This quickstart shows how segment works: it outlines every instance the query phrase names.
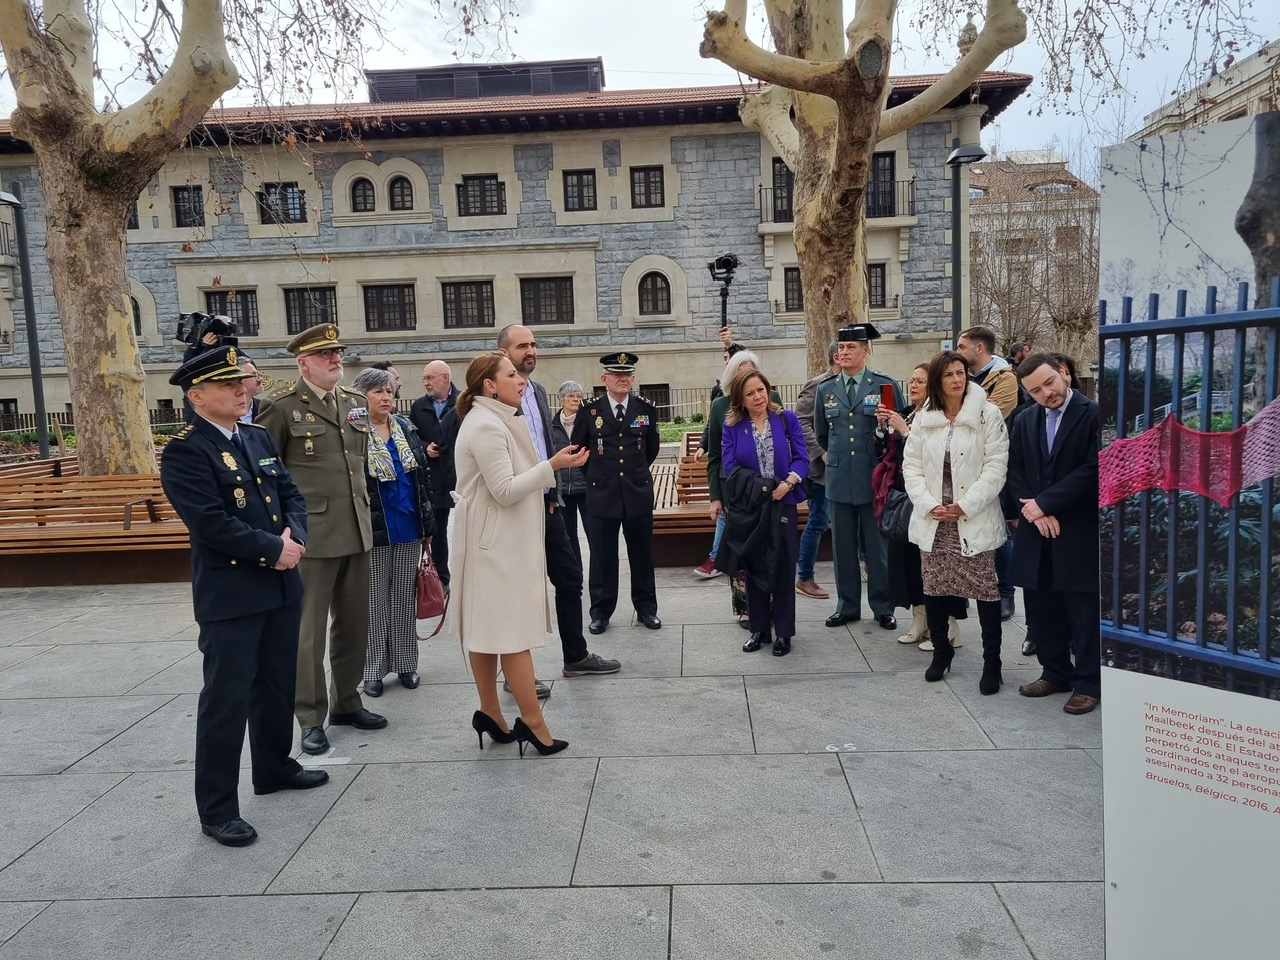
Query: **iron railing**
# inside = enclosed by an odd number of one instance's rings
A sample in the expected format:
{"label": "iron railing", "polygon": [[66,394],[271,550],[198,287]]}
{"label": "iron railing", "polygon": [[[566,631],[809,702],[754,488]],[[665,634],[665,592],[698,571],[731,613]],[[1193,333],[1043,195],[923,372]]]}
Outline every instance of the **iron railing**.
{"label": "iron railing", "polygon": [[[866,215],[868,219],[915,215],[915,180],[900,181],[873,181],[866,187]],[[773,187],[760,187],[759,206],[761,223],[788,223],[794,220],[793,193],[789,190],[780,190]]]}
{"label": "iron railing", "polygon": [[[1280,516],[1273,480],[1267,479],[1232,496],[1225,506],[1205,496],[1189,491],[1143,491],[1101,511],[1102,589],[1101,630],[1104,660],[1112,665],[1280,699],[1280,587],[1273,562],[1280,544],[1275,532]],[[1217,288],[1208,288],[1204,315],[1188,316],[1186,291],[1178,291],[1174,318],[1161,319],[1159,297],[1149,297],[1146,320],[1134,320],[1132,298],[1123,299],[1119,322],[1107,322],[1106,302],[1100,304],[1102,443],[1138,434],[1176,410],[1185,426],[1208,432],[1236,431],[1276,397],[1280,360],[1280,279],[1271,283],[1271,308],[1248,310],[1248,284],[1239,285],[1235,312],[1216,313]],[[1213,466],[1208,457],[1195,464],[1181,463],[1181,470],[1198,469],[1201,488],[1207,488]]]}

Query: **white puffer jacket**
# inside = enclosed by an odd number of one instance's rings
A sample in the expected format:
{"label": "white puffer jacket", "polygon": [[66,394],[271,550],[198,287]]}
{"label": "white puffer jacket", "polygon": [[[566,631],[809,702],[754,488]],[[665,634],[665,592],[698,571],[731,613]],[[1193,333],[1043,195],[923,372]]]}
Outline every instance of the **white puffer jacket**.
{"label": "white puffer jacket", "polygon": [[996,549],[1006,541],[1006,526],[998,496],[1006,480],[1009,440],[999,409],[987,400],[982,387],[970,382],[953,425],[940,410],[925,409],[915,416],[904,449],[903,470],[904,484],[913,506],[908,536],[921,550],[930,553],[938,523],[929,512],[942,503],[943,467],[949,433],[953,495],[965,515],[957,522],[963,556],[972,556]]}

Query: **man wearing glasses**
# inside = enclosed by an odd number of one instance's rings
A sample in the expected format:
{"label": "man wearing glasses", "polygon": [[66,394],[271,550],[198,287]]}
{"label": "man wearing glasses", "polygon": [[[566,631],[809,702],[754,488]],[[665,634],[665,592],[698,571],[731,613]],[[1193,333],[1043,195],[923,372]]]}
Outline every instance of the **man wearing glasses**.
{"label": "man wearing glasses", "polygon": [[631,601],[639,619],[648,629],[660,629],[652,555],[654,493],[650,467],[658,455],[660,442],[656,409],[643,399],[632,394],[637,358],[634,353],[618,352],[601,357],[606,394],[587,403],[577,415],[571,440],[572,446],[587,446],[591,455],[583,469],[586,482],[587,531],[590,548],[589,587],[591,606],[589,632],[595,636],[605,631],[618,601],[618,529],[625,538],[631,574]]}
{"label": "man wearing glasses", "polygon": [[239,418],[241,422],[250,423],[255,423],[260,409],[260,402],[259,395],[263,388],[263,377],[259,372],[254,362],[242,356],[239,361],[239,368],[247,375],[243,382],[248,403],[246,413]]}
{"label": "man wearing glasses", "polygon": [[[365,730],[386,727],[387,719],[364,708],[358,688],[363,676],[369,624],[370,553],[373,543],[369,504],[365,481],[368,414],[364,396],[341,385],[344,347],[335,324],[321,324],[299,333],[286,347],[297,359],[300,376],[295,383],[278,387],[264,400],[258,422],[268,430],[307,503],[309,536],[304,562],[298,563],[304,589],[299,645],[295,714],[302,729],[302,749],[309,754],[323,754],[330,749],[324,727],[326,714],[331,725],[349,725]],[[326,697],[324,655],[330,614],[329,646],[332,681]]]}

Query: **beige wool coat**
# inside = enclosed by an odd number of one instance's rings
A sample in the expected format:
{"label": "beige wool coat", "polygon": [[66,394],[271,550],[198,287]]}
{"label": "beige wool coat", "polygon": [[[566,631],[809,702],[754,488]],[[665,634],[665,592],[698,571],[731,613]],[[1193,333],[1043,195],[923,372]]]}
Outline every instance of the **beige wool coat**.
{"label": "beige wool coat", "polygon": [[477,397],[461,424],[454,451],[456,471],[451,594],[453,629],[467,651],[498,654],[519,652],[544,645],[551,628],[551,612],[547,589],[544,537],[546,505],[542,489],[557,485],[550,463],[539,460],[525,423],[516,417],[517,410],[495,400]]}

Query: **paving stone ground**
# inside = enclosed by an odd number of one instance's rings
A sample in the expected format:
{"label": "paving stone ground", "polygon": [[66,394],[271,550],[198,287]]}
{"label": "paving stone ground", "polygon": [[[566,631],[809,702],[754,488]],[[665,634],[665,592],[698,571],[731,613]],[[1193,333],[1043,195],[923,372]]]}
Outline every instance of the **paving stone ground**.
{"label": "paving stone ground", "polygon": [[188,584],[0,589],[0,960],[257,960],[365,960],[369,958],[686,960],[815,958],[1100,960],[1102,956],[1101,717],[1064,715],[1061,696],[1029,701],[1015,692],[1037,669],[1021,655],[1022,617],[1005,624],[1005,687],[993,698],[977,694],[981,657],[975,617],[944,683],[923,682],[928,657],[869,620],[830,630],[822,622],[835,604],[798,597],[800,627],[790,657],[740,653],[745,634],[730,620],[727,583],[672,569],[658,571],[661,632],[628,623],[624,610],[591,648],[624,661],[623,672],[609,678],[560,679],[558,641],[535,653],[540,676],[553,683],[547,722],[571,747],[556,757],[519,756],[515,745],[478,748],[469,721],[476,697],[456,640],[444,634],[422,645],[422,686],[408,691],[392,679],[373,707],[391,720],[386,731],[331,730],[332,755],[319,759],[333,779],[319,790],[254,797],[245,771],[241,810],[262,836],[251,848],[223,849],[200,834],[192,796],[194,712],[201,679]]}

